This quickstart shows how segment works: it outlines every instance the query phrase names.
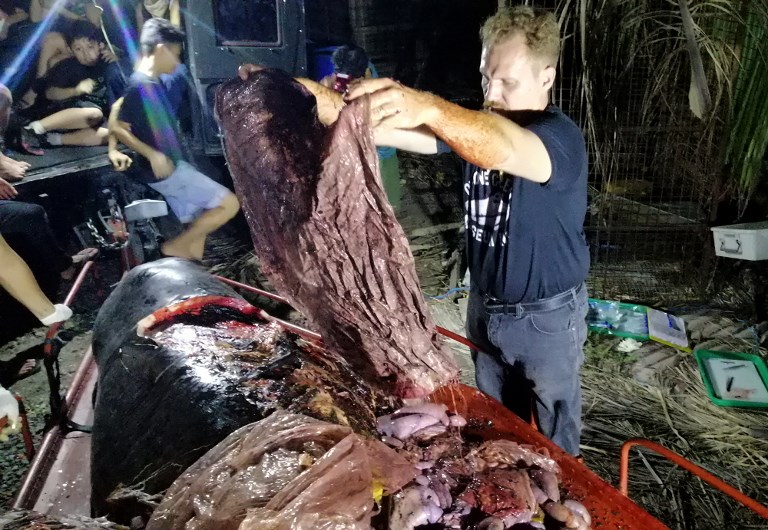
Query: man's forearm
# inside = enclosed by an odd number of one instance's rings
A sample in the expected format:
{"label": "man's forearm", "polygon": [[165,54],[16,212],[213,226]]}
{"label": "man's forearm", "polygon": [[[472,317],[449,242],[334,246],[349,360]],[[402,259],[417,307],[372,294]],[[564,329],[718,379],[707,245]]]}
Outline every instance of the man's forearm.
{"label": "man's forearm", "polygon": [[500,170],[513,175],[540,183],[548,182],[552,174],[552,163],[546,147],[538,136],[509,119],[494,112],[471,111],[436,97],[437,102],[428,116],[426,124],[431,130],[465,160],[481,168]]}
{"label": "man's forearm", "polygon": [[515,137],[522,128],[510,120],[489,112],[469,110],[435,96],[433,102],[434,112],[430,113],[431,118],[426,124],[429,129],[463,159],[470,163],[486,169],[501,169],[515,149]]}
{"label": "man's forearm", "polygon": [[323,124],[328,125],[335,123],[341,110],[345,104],[342,97],[339,93],[316,82],[305,78],[295,79],[311,92],[315,97],[317,101],[318,113],[318,118]]}
{"label": "man's forearm", "polygon": [[426,126],[413,129],[390,129],[374,128],[374,138],[377,146],[386,146],[420,154],[436,154],[438,150],[437,147],[437,138]]}

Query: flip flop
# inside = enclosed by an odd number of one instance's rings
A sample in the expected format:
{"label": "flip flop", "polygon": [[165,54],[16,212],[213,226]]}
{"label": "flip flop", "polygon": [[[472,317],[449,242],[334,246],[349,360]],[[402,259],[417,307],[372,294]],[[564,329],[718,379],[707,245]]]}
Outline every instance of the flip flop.
{"label": "flip flop", "polygon": [[[43,344],[39,344],[17,354],[11,359],[7,361],[0,361],[0,386],[7,388],[17,382],[27,378],[39,372],[42,368]],[[25,366],[30,366],[25,370]],[[34,361],[33,365],[30,361]]]}
{"label": "flip flop", "polygon": [[79,265],[95,258],[99,254],[99,249],[90,247],[81,250],[77,253],[71,257],[73,265]]}
{"label": "flip flop", "polygon": [[[43,156],[46,152],[40,148],[39,141],[40,141],[39,136],[27,129],[22,129],[19,138],[19,144],[18,146],[21,151],[26,154],[36,156]],[[36,142],[39,145],[35,145]]]}
{"label": "flip flop", "polygon": [[99,253],[99,249],[90,247],[81,250],[71,257],[72,265],[60,273],[63,280],[68,281],[73,279],[79,266],[83,265],[85,262],[93,260]]}
{"label": "flip flop", "polygon": [[[14,383],[18,382],[40,372],[42,367],[43,363],[41,359],[27,359],[17,373],[14,379]],[[25,370],[23,369],[27,366],[30,366]]]}

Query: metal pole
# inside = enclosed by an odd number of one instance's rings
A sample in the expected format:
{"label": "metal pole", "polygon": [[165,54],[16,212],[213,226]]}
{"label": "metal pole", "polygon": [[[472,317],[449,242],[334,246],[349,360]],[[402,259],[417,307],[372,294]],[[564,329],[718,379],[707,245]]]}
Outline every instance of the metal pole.
{"label": "metal pole", "polygon": [[621,450],[620,471],[620,491],[623,495],[628,496],[628,479],[629,453],[632,447],[641,446],[651,450],[664,457],[698,477],[766,519],[768,519],[768,507],[759,503],[723,481],[711,473],[674,452],[650,440],[637,438],[631,439],[624,443]]}

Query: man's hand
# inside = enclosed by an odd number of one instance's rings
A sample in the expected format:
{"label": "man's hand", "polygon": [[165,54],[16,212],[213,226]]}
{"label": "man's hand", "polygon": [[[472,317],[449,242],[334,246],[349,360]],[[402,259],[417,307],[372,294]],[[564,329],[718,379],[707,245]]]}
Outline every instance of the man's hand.
{"label": "man's hand", "polygon": [[131,166],[132,162],[132,158],[125,154],[120,151],[114,150],[115,151],[109,150],[108,156],[115,170],[121,172],[127,170]]}
{"label": "man's hand", "polygon": [[149,160],[154,174],[158,180],[162,180],[170,176],[175,171],[175,165],[171,159],[164,154],[157,151]]}
{"label": "man's hand", "polygon": [[243,81],[247,81],[252,74],[266,68],[262,66],[256,64],[248,63],[241,65],[238,69],[238,75]]}
{"label": "man's hand", "polygon": [[402,85],[392,79],[383,78],[379,79],[362,79],[353,81],[350,85],[345,99],[349,101],[366,95],[370,95],[370,110],[371,126],[395,129],[413,129],[429,123],[437,111],[435,104],[437,97],[429,93],[416,90]]}
{"label": "man's hand", "polygon": [[89,78],[79,82],[75,89],[78,95],[91,94],[95,87],[95,81]]}
{"label": "man's hand", "polygon": [[0,177],[0,199],[7,200],[11,200],[15,198],[18,194],[18,192],[15,187],[10,184],[6,181]]}

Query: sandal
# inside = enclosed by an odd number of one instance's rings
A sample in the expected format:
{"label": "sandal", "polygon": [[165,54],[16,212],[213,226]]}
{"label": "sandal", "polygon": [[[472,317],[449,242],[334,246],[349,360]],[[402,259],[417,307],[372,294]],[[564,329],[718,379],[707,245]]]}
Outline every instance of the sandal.
{"label": "sandal", "polygon": [[41,371],[42,365],[43,345],[39,344],[23,352],[19,353],[11,359],[7,361],[0,361],[0,386],[8,388],[17,382],[27,378]]}
{"label": "sandal", "polygon": [[71,257],[73,265],[79,265],[92,260],[99,254],[99,249],[90,247],[81,250],[76,254]]}
{"label": "sandal", "polygon": [[22,365],[16,375],[14,379],[14,383],[20,381],[29,377],[41,371],[42,365],[42,359],[27,359]]}
{"label": "sandal", "polygon": [[62,279],[68,281],[73,279],[76,272],[76,268],[93,259],[98,255],[99,251],[98,249],[89,247],[81,250],[71,257],[72,265],[60,273]]}

